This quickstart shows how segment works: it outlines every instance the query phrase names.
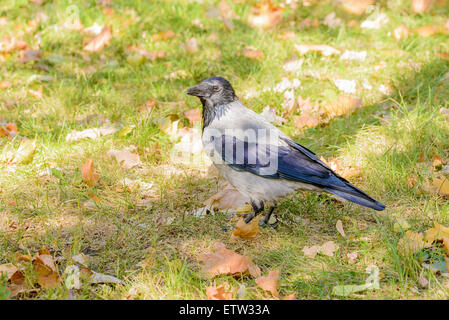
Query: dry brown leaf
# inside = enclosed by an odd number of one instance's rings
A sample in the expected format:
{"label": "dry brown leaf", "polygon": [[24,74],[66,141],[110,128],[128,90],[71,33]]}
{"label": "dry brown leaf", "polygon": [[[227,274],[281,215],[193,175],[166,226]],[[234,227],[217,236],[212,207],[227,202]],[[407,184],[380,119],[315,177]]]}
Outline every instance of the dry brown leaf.
{"label": "dry brown leaf", "polygon": [[259,225],[258,223],[259,219],[255,218],[249,223],[246,223],[244,218],[242,218],[236,223],[235,228],[232,232],[232,238],[238,238],[236,237],[245,238],[252,238],[256,237],[259,231]]}
{"label": "dry brown leaf", "polygon": [[36,275],[37,281],[41,287],[46,288],[50,288],[55,286],[61,281],[55,265],[53,257],[47,249],[43,249],[38,252],[38,254],[34,257],[33,262],[34,270]]}
{"label": "dry brown leaf", "polygon": [[223,284],[217,287],[211,286],[210,286],[206,288],[206,294],[208,298],[208,300],[232,300],[232,291],[226,291],[225,286],[225,284]]}
{"label": "dry brown leaf", "polygon": [[83,49],[84,50],[90,52],[96,52],[100,51],[109,43],[112,38],[112,27],[110,26],[104,26],[100,34],[91,40]]}
{"label": "dry brown leaf", "polygon": [[393,30],[393,35],[396,40],[399,41],[407,39],[410,33],[410,31],[407,27],[406,25],[402,24],[398,26]]}
{"label": "dry brown leaf", "polygon": [[437,240],[441,240],[449,238],[449,227],[446,227],[442,225],[435,221],[434,222],[434,227],[427,230],[425,234],[425,239],[428,245],[432,244],[433,242]]}
{"label": "dry brown leaf", "polygon": [[262,1],[254,3],[250,10],[250,14],[248,15],[247,22],[249,25],[256,28],[265,29],[269,28],[279,23],[282,19],[282,13],[285,8],[274,6],[270,0],[262,0]]}
{"label": "dry brown leaf", "polygon": [[31,96],[37,99],[42,99],[43,97],[42,87],[41,87],[37,90],[35,90],[29,89],[28,92]]}
{"label": "dry brown leaf", "polygon": [[250,199],[242,194],[236,189],[230,185],[227,185],[224,189],[211,197],[204,202],[205,205],[211,208],[221,210],[231,209],[234,210],[242,209],[248,203],[250,203]]}
{"label": "dry brown leaf", "polygon": [[435,0],[412,0],[412,4],[411,4],[413,12],[418,13],[424,13],[428,11],[431,7],[434,1]]}
{"label": "dry brown leaf", "polygon": [[342,221],[340,220],[338,220],[336,224],[336,228],[338,232],[342,235],[343,238],[346,238],[346,235],[344,231]]}
{"label": "dry brown leaf", "polygon": [[305,246],[302,250],[305,255],[310,258],[315,258],[318,253],[320,250],[320,246],[316,245],[309,247]]}
{"label": "dry brown leaf", "polygon": [[240,53],[244,56],[248,58],[257,60],[261,60],[265,59],[265,57],[264,52],[255,48],[251,46],[246,46],[248,47],[243,48],[242,52]]}
{"label": "dry brown leaf", "polygon": [[370,5],[374,4],[375,0],[343,0],[341,1],[340,1],[342,8],[347,12],[356,15],[362,15]]}
{"label": "dry brown leaf", "polygon": [[443,161],[442,157],[434,155],[432,165],[434,167],[440,167],[445,164],[444,159]]}
{"label": "dry brown leaf", "polygon": [[142,165],[142,163],[138,154],[136,153],[132,153],[126,150],[120,150],[112,149],[108,151],[107,155],[111,157],[114,157],[119,164],[125,169],[130,169],[136,166]]}
{"label": "dry brown leaf", "polygon": [[186,41],[184,45],[184,47],[189,53],[193,54],[198,52],[199,50],[198,44],[198,40],[195,38],[188,38],[190,39],[186,39]]}
{"label": "dry brown leaf", "polygon": [[156,42],[157,41],[165,41],[176,36],[176,35],[172,30],[168,30],[168,31],[161,32],[153,35],[151,37],[152,41]]}
{"label": "dry brown leaf", "polygon": [[398,245],[398,251],[404,254],[412,254],[417,252],[424,248],[426,244],[423,239],[424,238],[422,233],[417,233],[410,230],[408,230],[403,238],[399,240]]}
{"label": "dry brown leaf", "polygon": [[216,248],[215,252],[201,255],[198,259],[203,262],[201,270],[203,275],[209,278],[222,274],[227,275],[234,275],[239,276],[244,274],[248,274],[254,277],[260,277],[261,273],[260,268],[256,265],[247,257],[225,248],[224,244],[219,243],[214,247]]}
{"label": "dry brown leaf", "polygon": [[264,290],[270,292],[274,297],[278,298],[279,295],[277,290],[279,279],[279,273],[281,273],[277,270],[271,270],[267,276],[262,276],[255,279],[256,284]]}
{"label": "dry brown leaf", "polygon": [[294,123],[296,127],[300,129],[305,128],[312,128],[317,126],[320,124],[320,120],[319,116],[318,116],[306,111],[307,112],[302,112],[300,116],[295,116],[294,119]]}
{"label": "dry brown leaf", "polygon": [[304,55],[310,52],[317,52],[325,56],[330,56],[336,54],[341,54],[341,51],[335,48],[328,45],[320,44],[295,44],[294,47],[298,52],[300,55]]}
{"label": "dry brown leaf", "polygon": [[[0,267],[0,275],[5,272],[7,280],[10,280],[17,272],[21,272],[17,269],[16,265],[15,267],[12,263],[8,263],[4,264],[1,264]],[[17,275],[16,278],[18,278]]]}
{"label": "dry brown leaf", "polygon": [[326,241],[321,247],[320,252],[328,256],[332,257],[337,249],[337,245],[332,241]]}
{"label": "dry brown leaf", "polygon": [[330,117],[340,116],[342,115],[351,113],[362,106],[362,99],[349,96],[339,95],[336,101],[333,101],[323,105],[323,109],[326,114]]}
{"label": "dry brown leaf", "polygon": [[318,253],[320,253],[324,254],[328,256],[333,256],[338,247],[337,246],[333,241],[328,241],[323,244],[324,245],[318,246],[320,245],[316,245],[309,247],[305,246],[302,250],[303,252],[306,256],[311,258],[315,258]]}
{"label": "dry brown leaf", "polygon": [[95,185],[97,185],[96,184],[98,180],[98,174],[95,173],[93,167],[93,161],[89,158],[87,158],[85,163],[81,170],[82,180],[84,183],[91,187]]}

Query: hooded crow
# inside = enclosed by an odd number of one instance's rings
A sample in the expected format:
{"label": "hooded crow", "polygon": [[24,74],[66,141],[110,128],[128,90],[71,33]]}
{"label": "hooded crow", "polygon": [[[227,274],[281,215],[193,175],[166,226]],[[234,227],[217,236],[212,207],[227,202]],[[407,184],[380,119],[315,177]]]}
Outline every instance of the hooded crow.
{"label": "hooded crow", "polygon": [[203,105],[202,113],[203,119],[202,141],[204,149],[222,175],[241,193],[251,199],[253,213],[245,220],[248,224],[255,216],[264,210],[264,203],[269,202],[273,204],[260,224],[267,224],[276,205],[276,201],[299,190],[326,192],[338,197],[379,211],[386,209],[384,205],[353,185],[333,171],[310,150],[296,143],[273,125],[265,120],[262,116],[245,107],[236,95],[230,83],[222,77],[212,77],[187,90],[187,94],[198,97]]}

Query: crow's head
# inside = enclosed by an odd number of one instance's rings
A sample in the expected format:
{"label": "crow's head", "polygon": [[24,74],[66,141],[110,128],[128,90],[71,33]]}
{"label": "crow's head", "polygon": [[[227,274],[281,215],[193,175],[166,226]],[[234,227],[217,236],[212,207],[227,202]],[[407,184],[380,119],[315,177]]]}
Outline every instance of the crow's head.
{"label": "crow's head", "polygon": [[236,97],[234,90],[229,82],[225,79],[221,77],[212,77],[203,81],[197,85],[188,89],[186,93],[193,96],[197,96],[202,101],[203,105],[210,107],[214,107],[224,105],[234,101]]}

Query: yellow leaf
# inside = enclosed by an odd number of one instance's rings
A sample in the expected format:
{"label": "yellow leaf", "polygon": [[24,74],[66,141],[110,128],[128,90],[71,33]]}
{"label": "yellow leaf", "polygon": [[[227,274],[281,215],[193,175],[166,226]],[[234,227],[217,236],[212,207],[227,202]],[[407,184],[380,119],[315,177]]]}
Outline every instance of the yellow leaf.
{"label": "yellow leaf", "polygon": [[449,227],[446,227],[442,225],[435,221],[434,222],[434,227],[427,230],[425,234],[425,239],[429,245],[430,244],[432,243],[436,240],[442,240],[445,238],[449,238]]}
{"label": "yellow leaf", "polygon": [[432,185],[433,183],[433,190],[440,195],[445,196],[449,196],[449,182],[447,178],[443,176],[441,177],[434,177],[433,180]]}

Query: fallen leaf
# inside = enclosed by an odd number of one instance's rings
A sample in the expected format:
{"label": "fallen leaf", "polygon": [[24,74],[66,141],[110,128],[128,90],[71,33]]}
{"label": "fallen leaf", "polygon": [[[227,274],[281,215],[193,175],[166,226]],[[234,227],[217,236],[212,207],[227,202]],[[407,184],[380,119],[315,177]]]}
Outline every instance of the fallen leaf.
{"label": "fallen leaf", "polygon": [[199,51],[198,44],[198,40],[195,38],[190,38],[189,40],[188,38],[183,46],[189,53],[193,54],[198,52]]}
{"label": "fallen leaf", "polygon": [[91,187],[95,185],[96,185],[98,178],[98,174],[94,172],[93,165],[93,161],[89,158],[87,158],[85,163],[81,170],[82,180],[84,183]]}
{"label": "fallen leaf", "polygon": [[256,237],[259,231],[259,225],[258,223],[259,219],[255,218],[249,223],[246,223],[244,218],[242,218],[236,223],[234,231],[233,229],[232,232],[232,238],[238,238],[236,237],[245,238],[252,238]]}
{"label": "fallen leaf", "polygon": [[309,247],[305,246],[302,250],[305,255],[311,258],[315,258],[318,253],[320,253],[324,254],[328,256],[333,256],[338,247],[337,246],[333,241],[327,241],[327,242],[320,246],[316,245]]}
{"label": "fallen leaf", "polygon": [[0,121],[0,137],[13,137],[17,135],[18,130],[17,126],[13,123],[9,123],[5,125],[2,125]]}
{"label": "fallen leaf", "polygon": [[341,51],[335,48],[328,45],[320,44],[295,44],[294,47],[299,53],[300,55],[304,55],[310,52],[317,52],[325,56],[330,56],[336,54],[341,54]]}
{"label": "fallen leaf", "polygon": [[219,243],[214,247],[216,248],[215,252],[201,255],[199,259],[203,264],[201,270],[202,274],[209,278],[222,274],[227,275],[234,275],[238,276],[248,274],[254,277],[260,277],[261,273],[260,268],[256,265],[247,257],[225,248],[224,244]]}
{"label": "fallen leaf", "polygon": [[413,12],[418,13],[424,13],[429,10],[433,3],[433,0],[412,0],[412,8]]}
{"label": "fallen leaf", "polygon": [[421,275],[418,279],[418,283],[421,287],[425,288],[428,287],[429,283],[428,279],[425,276]]}
{"label": "fallen leaf", "polygon": [[295,293],[292,293],[288,295],[283,297],[282,300],[296,300]]}
{"label": "fallen leaf", "polygon": [[254,3],[252,7],[250,8],[250,12],[247,19],[247,23],[251,26],[256,28],[265,29],[269,28],[279,23],[282,19],[282,13],[285,8],[274,6],[270,0],[262,0],[262,1]]}
{"label": "fallen leaf", "polygon": [[425,239],[428,245],[432,244],[433,242],[437,240],[441,240],[449,238],[449,227],[446,227],[442,225],[435,221],[434,222],[434,227],[427,230],[425,234]]}
{"label": "fallen leaf", "polygon": [[302,112],[300,116],[295,116],[294,119],[294,124],[296,127],[300,129],[305,128],[312,128],[317,126],[320,124],[320,120],[319,116],[316,115],[306,111],[307,112]]}
{"label": "fallen leaf", "polygon": [[346,238],[346,235],[344,231],[342,221],[340,220],[338,220],[336,224],[336,228],[338,232],[342,235],[343,238]]}
{"label": "fallen leaf", "polygon": [[232,291],[226,291],[225,286],[225,284],[223,284],[217,287],[211,286],[210,286],[206,288],[206,294],[209,300],[232,300]]}
{"label": "fallen leaf", "polygon": [[434,177],[432,183],[433,189],[431,190],[442,196],[445,197],[449,196],[449,182],[447,178],[443,176],[439,177]]}
{"label": "fallen leaf", "polygon": [[294,39],[296,36],[296,34],[292,31],[286,31],[281,34],[277,35],[276,38],[282,40],[286,41]]}
{"label": "fallen leaf", "polygon": [[446,32],[444,27],[431,25],[427,25],[429,26],[423,26],[416,29],[415,30],[415,31],[419,36],[424,37],[429,37],[434,35],[438,33],[444,33]]}
{"label": "fallen leaf", "polygon": [[246,46],[248,47],[243,48],[242,52],[240,53],[244,56],[251,59],[259,60],[263,60],[265,57],[264,52],[255,48],[251,46]]}
{"label": "fallen leaf", "polygon": [[406,25],[402,24],[398,26],[393,30],[393,35],[396,40],[399,41],[407,39],[410,33],[410,31],[407,27]]}
{"label": "fallen leaf", "polygon": [[343,0],[339,2],[343,9],[347,12],[356,15],[362,15],[366,10],[369,6],[374,4],[375,0]]}
{"label": "fallen leaf", "polygon": [[156,42],[157,41],[165,41],[176,36],[176,35],[172,30],[168,30],[168,31],[161,32],[153,35],[151,37],[152,41]]}
{"label": "fallen leaf", "polygon": [[4,37],[2,41],[0,43],[0,53],[8,53],[14,50],[24,50],[28,48],[28,44],[23,40],[15,38],[5,37]]}
{"label": "fallen leaf", "polygon": [[140,156],[136,153],[132,153],[126,150],[120,150],[112,149],[107,152],[107,156],[114,157],[119,164],[125,169],[130,169],[136,166],[142,165],[143,164],[140,160]]}
{"label": "fallen leaf", "polygon": [[33,262],[34,270],[36,275],[37,281],[39,285],[46,289],[51,288],[57,285],[61,281],[55,265],[53,257],[47,249],[43,249],[38,252],[38,254],[34,257]]}
{"label": "fallen leaf", "polygon": [[367,19],[361,23],[360,27],[366,29],[379,29],[383,26],[387,24],[389,20],[388,16],[384,13],[376,13],[372,15]]}
{"label": "fallen leaf", "polygon": [[410,174],[412,175],[407,176],[407,179],[408,187],[411,188],[417,183],[418,179],[418,177],[414,174]]}
{"label": "fallen leaf", "polygon": [[113,134],[119,131],[115,128],[111,126],[103,126],[99,128],[94,128],[86,129],[81,131],[73,130],[66,136],[66,142],[75,142],[80,140],[89,138],[92,139],[96,139],[103,136]]}
{"label": "fallen leaf", "polygon": [[274,297],[278,298],[279,295],[277,290],[279,279],[279,273],[281,273],[277,270],[273,270],[269,272],[267,276],[262,276],[255,279],[256,284],[264,290],[270,292]]}
{"label": "fallen leaf", "polygon": [[351,113],[362,106],[362,99],[349,96],[339,95],[336,101],[333,101],[323,105],[323,109],[328,116],[333,117]]}
{"label": "fallen leaf", "polygon": [[440,58],[444,60],[449,61],[449,54],[444,52],[436,52],[435,55]]}
{"label": "fallen leaf", "polygon": [[410,230],[408,230],[403,238],[399,240],[398,245],[398,250],[403,254],[412,254],[417,252],[421,250],[425,247],[426,243],[424,241],[424,237],[422,233],[417,233]]}
{"label": "fallen leaf", "polygon": [[100,34],[91,40],[83,49],[84,50],[90,52],[96,52],[100,51],[109,43],[112,38],[112,27],[110,26],[104,26]]}
{"label": "fallen leaf", "polygon": [[229,209],[236,210],[242,209],[248,203],[250,203],[250,199],[244,196],[236,189],[230,185],[227,185],[224,189],[211,197],[205,201],[204,200],[204,204],[208,207],[219,210],[225,210]]}
{"label": "fallen leaf", "polygon": [[42,99],[43,95],[42,88],[41,86],[38,90],[35,90],[29,89],[28,92],[30,95],[37,99]]}

